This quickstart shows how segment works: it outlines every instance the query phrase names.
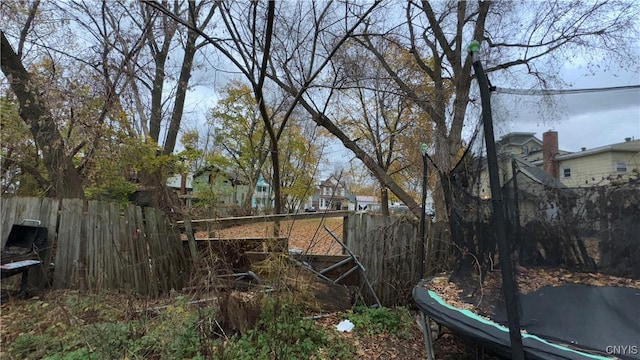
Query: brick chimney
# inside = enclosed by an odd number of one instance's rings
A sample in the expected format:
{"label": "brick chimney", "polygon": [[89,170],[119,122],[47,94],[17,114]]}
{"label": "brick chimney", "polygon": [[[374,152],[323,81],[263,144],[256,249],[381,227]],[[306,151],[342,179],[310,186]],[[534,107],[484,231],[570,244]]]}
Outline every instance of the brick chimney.
{"label": "brick chimney", "polygon": [[556,131],[549,130],[543,134],[543,144],[542,148],[543,156],[543,167],[546,172],[555,178],[559,178],[559,170],[557,160],[556,162],[555,157],[558,153],[558,135]]}

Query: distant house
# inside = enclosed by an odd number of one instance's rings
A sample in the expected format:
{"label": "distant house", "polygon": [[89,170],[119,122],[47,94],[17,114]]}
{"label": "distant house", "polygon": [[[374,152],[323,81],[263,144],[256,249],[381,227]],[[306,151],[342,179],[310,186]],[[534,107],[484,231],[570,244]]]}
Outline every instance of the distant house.
{"label": "distant house", "polygon": [[[535,133],[529,132],[513,132],[503,136],[500,140],[496,141],[497,154],[504,154],[516,156],[525,161],[532,163],[536,161],[543,160],[543,142],[535,136]],[[550,131],[542,135],[544,140],[545,135],[548,142],[555,142],[555,147],[549,150],[558,155],[571,154],[567,151],[558,149],[557,140],[557,133]],[[555,139],[553,137],[555,133]]]}
{"label": "distant house", "polygon": [[530,158],[530,162],[538,159],[537,158],[542,159],[542,141],[535,137],[535,133],[527,132],[514,132],[504,135],[501,139],[496,142],[496,149],[499,154],[507,154]]}
{"label": "distant house", "polygon": [[330,175],[328,178],[320,183],[316,192],[312,198],[312,206],[321,211],[349,209],[349,200],[345,186],[343,182],[338,180],[334,175]]}
{"label": "distant house", "polygon": [[256,184],[255,190],[252,197],[252,206],[254,209],[261,210],[273,208],[274,202],[273,195],[273,191],[271,185],[265,181],[261,174]]}
{"label": "distant house", "polygon": [[628,138],[622,142],[590,149],[583,148],[582,151],[556,155],[546,161],[540,160],[532,163],[535,165],[554,170],[554,174],[561,182],[569,187],[588,187],[606,185],[613,183],[627,182],[632,178],[638,178],[640,174],[640,140],[634,140]]}
{"label": "distant house", "polygon": [[168,178],[167,185],[175,191],[183,202],[183,206],[189,208],[202,199],[205,193],[218,205],[227,206],[239,206],[250,193],[248,185],[242,179],[239,175],[229,171],[224,170],[216,166],[208,166],[193,173],[179,174],[174,175]]}
{"label": "distant house", "polygon": [[[518,188],[523,198],[519,199],[522,220],[526,221],[543,216],[550,220],[556,216],[556,207],[553,201],[548,201],[546,205],[540,208],[539,198],[543,195],[540,191],[542,185],[544,189],[561,189],[566,196],[577,196],[575,192],[568,190],[572,188],[597,186],[625,182],[632,178],[638,178],[640,174],[640,140],[627,139],[623,142],[590,149],[583,148],[580,152],[563,151],[558,148],[558,133],[554,131],[544,132],[542,141],[536,138],[533,133],[515,133],[507,134],[497,142],[499,177],[502,187],[509,188],[513,179],[512,162],[515,160],[518,171],[524,176],[518,176]],[[491,198],[486,159],[480,159],[480,173],[476,178],[471,191],[475,195],[486,200]]]}
{"label": "distant house", "polygon": [[250,195],[249,187],[239,174],[226,170],[220,168],[216,166],[208,166],[194,173],[193,185],[195,194],[203,190],[203,186],[213,191],[216,203],[220,204],[236,206],[240,205],[246,197]]}
{"label": "distant house", "polygon": [[[558,149],[557,138],[557,133],[553,132],[548,132],[543,135],[543,141],[535,137],[535,133],[525,132],[515,132],[504,135],[500,140],[496,141],[496,147],[499,172],[499,178],[502,186],[513,177],[512,164],[512,160],[516,159],[518,168],[536,182],[554,187],[559,185],[557,180],[557,176],[552,175],[551,172],[558,172],[550,168],[548,172],[538,169],[538,164],[542,165],[546,154],[548,159],[552,158],[551,154],[570,154],[570,152]],[[480,173],[476,178],[476,183],[471,192],[485,200],[492,198],[491,197],[489,178],[486,158],[480,160]],[[545,148],[544,140],[549,145]]]}
{"label": "distant house", "polygon": [[182,203],[182,206],[189,208],[192,206],[193,190],[193,173],[190,172],[185,174],[175,174],[171,176],[167,179],[167,186],[171,188],[178,196]]}
{"label": "distant house", "polygon": [[[640,172],[640,140],[626,139],[622,142],[590,149],[584,148],[578,152],[570,152],[558,149],[558,133],[554,131],[548,131],[543,134],[543,141],[536,138],[534,133],[509,133],[496,142],[499,158],[516,158],[524,164],[540,168],[552,177],[568,187],[589,187],[629,181],[631,177],[638,177]],[[501,181],[512,178],[509,166],[501,161]],[[486,190],[489,188],[485,173],[482,188]]]}

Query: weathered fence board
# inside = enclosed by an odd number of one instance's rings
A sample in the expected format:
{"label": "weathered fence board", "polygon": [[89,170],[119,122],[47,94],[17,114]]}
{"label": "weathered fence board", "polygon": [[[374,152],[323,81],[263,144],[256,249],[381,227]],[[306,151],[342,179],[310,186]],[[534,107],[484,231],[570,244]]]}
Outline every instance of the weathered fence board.
{"label": "weathered fence board", "polygon": [[63,199],[61,204],[60,213],[60,219],[57,234],[58,241],[56,247],[54,277],[54,288],[81,288],[84,286],[82,273],[84,270],[84,265],[81,261],[81,252],[80,248],[82,244],[83,210],[84,202],[79,199]]}
{"label": "weathered fence board", "polygon": [[[60,199],[43,198],[41,204],[39,219],[41,222],[41,226],[47,227],[48,231],[48,248],[41,252],[41,259],[45,268],[51,264],[54,252],[57,242],[57,234],[56,229],[59,213]],[[45,278],[41,278],[45,275],[43,272],[38,272],[36,278],[36,282],[40,282],[44,283]]]}
{"label": "weathered fence board", "polygon": [[2,205],[1,212],[2,210],[2,219],[0,232],[2,237],[1,243],[3,249],[6,242],[12,226],[14,224],[15,220],[17,205],[17,198],[3,198],[1,203]]}
{"label": "weathered fence board", "polygon": [[121,265],[119,269],[122,279],[122,285],[124,289],[135,289],[136,287],[133,269],[130,265],[132,262],[132,247],[130,241],[128,241],[127,235],[131,233],[129,227],[130,220],[129,219],[127,209],[124,209],[124,216],[120,217],[119,222],[120,226],[119,227],[120,234],[118,242],[120,246],[119,256],[120,254]]}
{"label": "weathered fence board", "polygon": [[[190,220],[192,227],[199,230],[207,229],[212,223],[219,227],[226,227],[263,222],[268,222],[292,220],[317,219],[336,217],[346,217],[355,212],[346,210],[345,210],[338,210],[334,211],[307,213],[277,214],[253,216],[231,217],[224,218],[204,219]],[[177,225],[184,228],[185,225],[185,221],[176,221]]]}
{"label": "weathered fence board", "polygon": [[[419,279],[418,270],[418,262],[420,258],[418,251],[419,232],[417,224],[412,221],[404,221],[398,218],[385,218],[381,216],[366,214],[354,214],[348,217],[346,226],[348,227],[346,245],[358,258],[365,268],[365,275],[370,280],[375,291],[381,302],[385,305],[392,305],[404,303],[410,298],[412,289]],[[369,300],[369,295],[366,291],[362,294]]]}
{"label": "weathered fence board", "polygon": [[136,288],[145,295],[153,294],[153,284],[151,284],[149,261],[149,257],[146,246],[147,240],[147,235],[144,229],[144,221],[142,209],[139,207],[130,206],[133,207],[134,223],[135,225],[133,235],[129,240],[132,242],[134,251],[133,264],[136,282]]}
{"label": "weathered fence board", "polygon": [[[13,197],[1,199],[0,206],[3,216],[0,222],[3,247],[12,225],[26,219],[37,219],[49,230],[50,251],[45,252],[50,257],[42,259],[46,265],[54,258],[53,288],[86,289],[97,291],[103,289],[121,289],[139,294],[156,296],[173,288],[178,289],[182,287],[183,277],[187,265],[182,248],[182,243],[164,214],[156,209],[144,209],[132,205],[122,208],[114,203],[76,199],[22,198]],[[42,279],[44,273],[37,275]]]}
{"label": "weathered fence board", "polygon": [[155,212],[150,208],[145,208],[144,210],[146,222],[145,225],[145,233],[148,244],[149,258],[154,260],[149,262],[151,279],[155,279],[158,281],[153,281],[151,285],[151,290],[154,294],[159,292],[162,289],[167,289],[167,276],[162,276],[164,269],[163,249],[159,239],[160,235]]}

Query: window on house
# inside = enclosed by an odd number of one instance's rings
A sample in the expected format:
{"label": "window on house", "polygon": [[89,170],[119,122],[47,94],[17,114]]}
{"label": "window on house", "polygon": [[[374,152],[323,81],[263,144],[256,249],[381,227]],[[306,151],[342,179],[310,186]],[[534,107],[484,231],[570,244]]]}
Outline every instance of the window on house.
{"label": "window on house", "polygon": [[563,171],[563,176],[564,178],[568,178],[571,177],[571,169],[569,168],[564,168]]}
{"label": "window on house", "polygon": [[616,165],[616,172],[621,173],[626,173],[627,171],[627,164],[623,162],[617,162]]}

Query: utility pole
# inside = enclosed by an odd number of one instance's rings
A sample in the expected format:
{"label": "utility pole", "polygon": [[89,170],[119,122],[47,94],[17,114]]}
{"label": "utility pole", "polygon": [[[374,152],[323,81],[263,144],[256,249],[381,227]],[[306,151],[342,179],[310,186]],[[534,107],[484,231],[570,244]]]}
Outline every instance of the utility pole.
{"label": "utility pole", "polygon": [[496,149],[493,130],[489,83],[479,58],[479,41],[473,40],[468,47],[468,51],[472,58],[474,70],[479,87],[481,97],[482,111],[490,185],[493,211],[493,223],[498,245],[502,282],[502,287],[506,308],[510,338],[512,360],[525,360],[520,327],[518,299],[516,285],[506,231],[504,206],[499,175]]}

